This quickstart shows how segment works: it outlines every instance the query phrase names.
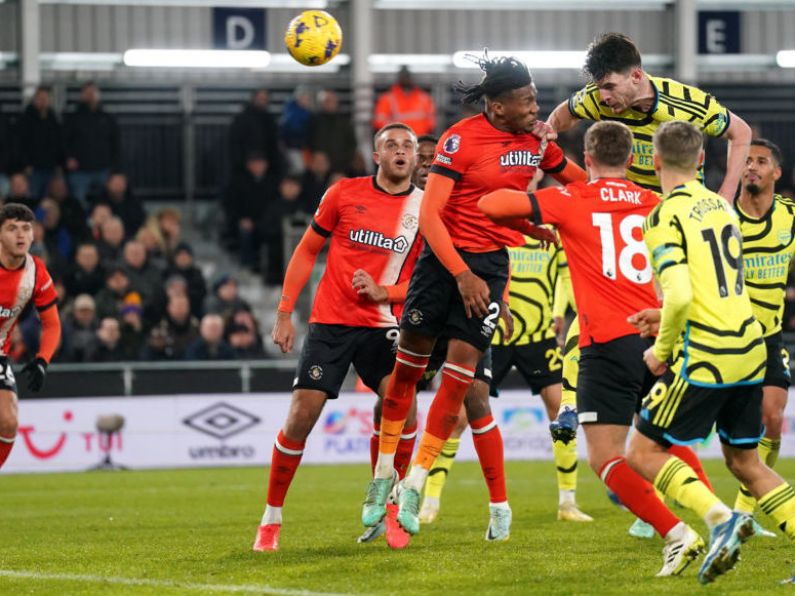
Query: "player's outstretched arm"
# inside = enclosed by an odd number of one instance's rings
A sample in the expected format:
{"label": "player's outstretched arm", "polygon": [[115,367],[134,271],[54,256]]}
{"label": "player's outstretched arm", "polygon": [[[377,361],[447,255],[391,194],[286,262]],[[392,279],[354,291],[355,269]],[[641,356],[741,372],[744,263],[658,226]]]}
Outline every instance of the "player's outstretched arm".
{"label": "player's outstretched arm", "polygon": [[309,279],[316,259],[325,242],[325,237],[319,234],[310,226],[305,233],[292,256],[286,270],[281,299],[277,311],[277,316],[271,336],[274,344],[278,345],[283,353],[291,352],[295,337],[295,330],[291,320],[291,315],[298,297]]}
{"label": "player's outstretched arm", "polygon": [[564,186],[571,183],[580,181],[587,182],[588,178],[587,172],[578,165],[570,160],[567,160],[565,167],[559,172],[549,174],[551,177]]}
{"label": "player's outstretched arm", "polygon": [[558,133],[571,129],[579,121],[571,113],[568,106],[568,100],[567,100],[560,103],[553,111],[547,120],[547,123]]}
{"label": "player's outstretched arm", "polygon": [[522,191],[510,189],[499,189],[483,196],[478,202],[478,206],[485,215],[495,222],[503,224],[512,220],[516,220],[520,218],[525,220],[533,214],[532,205],[527,193]]}
{"label": "player's outstretched arm", "polygon": [[728,141],[726,171],[724,179],[718,193],[732,204],[738,187],[748,154],[752,137],[752,129],[742,118],[729,111],[730,123],[725,135]]}

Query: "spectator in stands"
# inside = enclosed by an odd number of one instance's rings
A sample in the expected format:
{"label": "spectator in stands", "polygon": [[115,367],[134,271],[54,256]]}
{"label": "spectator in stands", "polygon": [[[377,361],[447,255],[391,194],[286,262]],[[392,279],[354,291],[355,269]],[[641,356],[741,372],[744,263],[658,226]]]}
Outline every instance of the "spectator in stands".
{"label": "spectator in stands", "polygon": [[86,213],[79,201],[69,194],[68,186],[64,177],[57,174],[49,183],[46,196],[56,201],[59,205],[61,216],[61,220],[75,241],[81,241],[87,239],[89,235],[86,219]]}
{"label": "spectator in stands", "polygon": [[89,227],[89,233],[92,239],[98,242],[102,237],[101,229],[105,222],[112,218],[113,214],[108,204],[96,204],[91,208],[89,217],[87,223]]}
{"label": "spectator in stands", "polygon": [[213,294],[207,298],[205,306],[205,313],[212,313],[219,314],[227,321],[237,310],[251,310],[250,305],[243,299],[239,296],[237,282],[234,277],[227,274],[222,274],[213,284]]}
{"label": "spectator in stands", "polygon": [[163,271],[149,262],[144,244],[137,240],[131,240],[125,243],[123,251],[123,265],[131,284],[141,296],[145,308],[153,303],[161,290]]}
{"label": "spectator in stands", "polygon": [[207,292],[206,282],[200,269],[194,265],[193,251],[189,244],[182,242],[175,248],[173,257],[170,265],[163,276],[167,279],[173,276],[179,277],[184,279],[186,283],[186,290],[191,306],[191,311],[198,316],[202,315],[204,311],[204,302]]}
{"label": "spectator in stands", "polygon": [[49,87],[39,85],[19,121],[17,137],[20,165],[28,176],[32,197],[41,199],[50,181],[64,162],[64,155],[61,125],[51,105],[51,93]]}
{"label": "spectator in stands", "polygon": [[65,118],[65,149],[69,183],[73,194],[83,205],[87,205],[87,197],[92,190],[99,191],[104,185],[111,171],[120,168],[120,134],[118,125],[114,116],[105,111],[100,103],[100,94],[95,82],[86,82],[81,89],[80,101],[75,111]]}
{"label": "spectator in stands", "polygon": [[94,299],[89,294],[80,294],[75,299],[70,313],[65,316],[63,322],[62,343],[59,360],[63,362],[91,362],[98,345],[96,333],[98,326],[96,315],[96,308]]}
{"label": "spectator in stands", "polygon": [[269,92],[265,89],[257,89],[252,94],[250,100],[233,120],[230,130],[230,163],[233,174],[245,170],[247,156],[252,152],[262,153],[271,165],[271,169],[275,176],[280,177],[283,167],[283,160],[279,146],[279,137],[278,126],[275,118],[269,111]]}
{"label": "spectator in stands", "polygon": [[115,215],[121,219],[124,224],[128,239],[134,236],[146,220],[146,213],[142,203],[139,199],[135,198],[129,188],[127,176],[120,172],[114,172],[109,176],[99,197],[98,202],[103,202],[108,204]]}
{"label": "spectator in stands", "polygon": [[350,169],[357,146],[356,134],[350,116],[339,111],[339,100],[337,94],[332,90],[321,90],[318,95],[319,112],[314,116],[312,123],[312,132],[309,146],[312,152],[323,151],[330,159],[332,170],[344,172]]}
{"label": "spectator in stands", "polygon": [[236,352],[237,359],[254,359],[266,357],[262,337],[258,330],[259,326],[256,320],[251,312],[247,310],[238,310],[234,314],[232,319],[227,326],[226,334],[228,342]]}
{"label": "spectator in stands", "polygon": [[96,245],[92,242],[85,242],[78,245],[75,254],[75,261],[63,280],[68,294],[74,296],[84,294],[95,296],[105,285],[105,273],[100,263],[99,254]]}
{"label": "spectator in stands", "polygon": [[105,267],[119,263],[121,259],[122,255],[125,232],[124,225],[120,218],[112,216],[101,224],[100,231],[100,238],[97,244],[100,254],[101,261]]}
{"label": "spectator in stands", "polygon": [[374,130],[378,130],[387,124],[395,122],[401,122],[411,127],[418,136],[434,133],[436,126],[436,110],[434,102],[430,94],[416,86],[408,67],[404,66],[399,71],[396,82],[388,91],[379,96],[376,103],[373,124]]}
{"label": "spectator in stands", "polygon": [[96,294],[95,299],[98,318],[119,316],[125,299],[132,293],[138,294],[140,301],[140,296],[130,284],[130,280],[124,268],[118,265],[114,265],[107,269],[105,287]]}
{"label": "spectator in stands", "polygon": [[145,339],[144,312],[140,297],[135,293],[131,293],[124,299],[121,309],[121,342],[124,353],[127,360],[134,360],[138,359],[140,353]]}
{"label": "spectator in stands", "polygon": [[24,174],[19,172],[11,175],[9,182],[9,192],[5,203],[19,203],[24,205],[35,211],[38,205],[39,200],[31,195],[27,178]]}
{"label": "spectator in stands", "polygon": [[310,139],[312,115],[312,98],[309,89],[303,86],[297,86],[291,99],[285,104],[279,125],[280,129],[280,137],[286,149],[286,155],[288,166],[288,173],[302,173],[305,168],[305,157],[304,152],[308,149]]}
{"label": "spectator in stands", "polygon": [[59,260],[65,263],[71,263],[74,249],[74,243],[70,233],[66,227],[61,221],[60,207],[56,201],[50,198],[46,198],[41,201],[39,206],[36,211],[36,215],[41,222],[45,231],[45,242],[50,257],[57,254]]}
{"label": "spectator in stands", "polygon": [[164,259],[169,260],[173,254],[175,247],[181,242],[182,238],[181,222],[182,218],[180,211],[173,208],[161,208],[156,215],[157,225],[163,242],[162,249],[162,255]]}
{"label": "spectator in stands", "polygon": [[257,272],[260,267],[259,250],[262,240],[263,217],[269,205],[276,201],[277,193],[277,181],[269,171],[269,164],[262,153],[254,152],[247,157],[245,171],[234,176],[225,194],[223,208],[226,215],[226,236],[239,250],[241,265]]}
{"label": "spectator in stands", "polygon": [[114,317],[106,317],[101,320],[96,333],[97,341],[97,348],[93,356],[93,362],[120,362],[126,360],[126,356],[123,345],[121,341],[121,327],[118,319]]}
{"label": "spectator in stands", "polygon": [[321,151],[317,151],[312,154],[309,166],[302,177],[302,190],[304,198],[305,209],[312,214],[316,209],[322,197],[329,185],[331,170],[329,156],[325,153]]}
{"label": "spectator in stands", "polygon": [[9,176],[11,161],[11,148],[13,145],[13,140],[11,136],[11,131],[6,118],[1,112],[0,115],[0,201],[6,198],[9,193]]}
{"label": "spectator in stands", "polygon": [[189,302],[187,297],[183,295],[174,295],[169,298],[166,310],[166,315],[150,332],[149,340],[143,351],[143,358],[147,360],[176,360],[183,359],[188,346],[199,336],[198,330],[199,324],[196,318],[191,315]]}
{"label": "spectator in stands", "polygon": [[216,314],[207,314],[202,319],[200,325],[200,337],[191,344],[186,351],[185,356],[186,360],[208,361],[209,360],[230,360],[235,359],[235,353],[224,339],[224,323],[222,317]]}
{"label": "spectator in stands", "polygon": [[369,174],[366,161],[362,153],[357,149],[354,153],[351,166],[345,171],[346,177],[359,177],[366,176]]}
{"label": "spectator in stands", "polygon": [[265,283],[269,285],[281,285],[283,278],[284,256],[284,223],[286,219],[297,219],[302,227],[306,226],[305,216],[311,212],[304,202],[305,198],[302,192],[302,178],[294,175],[289,175],[281,181],[277,198],[266,207],[261,226],[263,242],[266,248],[267,254],[264,273]]}

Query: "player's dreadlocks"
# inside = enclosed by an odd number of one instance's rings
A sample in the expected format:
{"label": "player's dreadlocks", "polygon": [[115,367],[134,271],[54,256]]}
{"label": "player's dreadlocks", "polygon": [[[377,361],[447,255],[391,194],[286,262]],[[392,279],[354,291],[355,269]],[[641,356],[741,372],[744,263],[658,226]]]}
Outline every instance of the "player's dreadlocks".
{"label": "player's dreadlocks", "polygon": [[484,96],[488,99],[496,99],[508,92],[532,84],[532,78],[526,65],[522,62],[513,57],[504,56],[493,59],[489,59],[487,49],[482,57],[469,56],[481,69],[485,74],[479,83],[474,85],[467,85],[460,81],[454,88],[463,94],[462,103],[478,103]]}

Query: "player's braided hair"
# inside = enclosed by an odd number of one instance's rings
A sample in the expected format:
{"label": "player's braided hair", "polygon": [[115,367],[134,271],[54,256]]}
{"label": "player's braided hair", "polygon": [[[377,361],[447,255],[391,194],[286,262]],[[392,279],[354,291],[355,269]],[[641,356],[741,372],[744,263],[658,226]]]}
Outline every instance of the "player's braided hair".
{"label": "player's braided hair", "polygon": [[455,86],[455,90],[463,94],[462,103],[478,103],[484,96],[488,99],[495,99],[508,92],[532,84],[532,78],[526,65],[522,62],[513,57],[505,56],[489,59],[487,49],[482,56],[466,56],[478,65],[485,74],[478,84],[467,85],[460,81]]}

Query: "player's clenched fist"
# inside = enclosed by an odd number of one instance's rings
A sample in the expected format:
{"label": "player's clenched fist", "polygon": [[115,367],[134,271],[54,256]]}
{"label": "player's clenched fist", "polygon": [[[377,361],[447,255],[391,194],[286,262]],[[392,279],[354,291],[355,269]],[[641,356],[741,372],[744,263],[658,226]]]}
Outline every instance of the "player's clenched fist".
{"label": "player's clenched fist", "polygon": [[478,317],[485,317],[488,313],[488,306],[490,299],[489,288],[485,281],[476,275],[470,270],[466,270],[455,277],[460,294],[461,294],[467,318],[471,318],[473,314]]}
{"label": "player's clenched fist", "polygon": [[271,335],[273,342],[281,349],[282,353],[289,353],[292,349],[295,337],[295,329],[291,319],[291,313],[278,311],[276,319]]}
{"label": "player's clenched fist", "polygon": [[645,309],[627,317],[627,321],[637,328],[641,337],[645,337],[656,336],[659,330],[661,315],[660,309]]}
{"label": "player's clenched fist", "polygon": [[361,269],[357,269],[354,273],[352,281],[352,286],[358,295],[366,297],[375,302],[379,303],[388,301],[388,294],[386,289],[382,286],[378,285],[369,273]]}

